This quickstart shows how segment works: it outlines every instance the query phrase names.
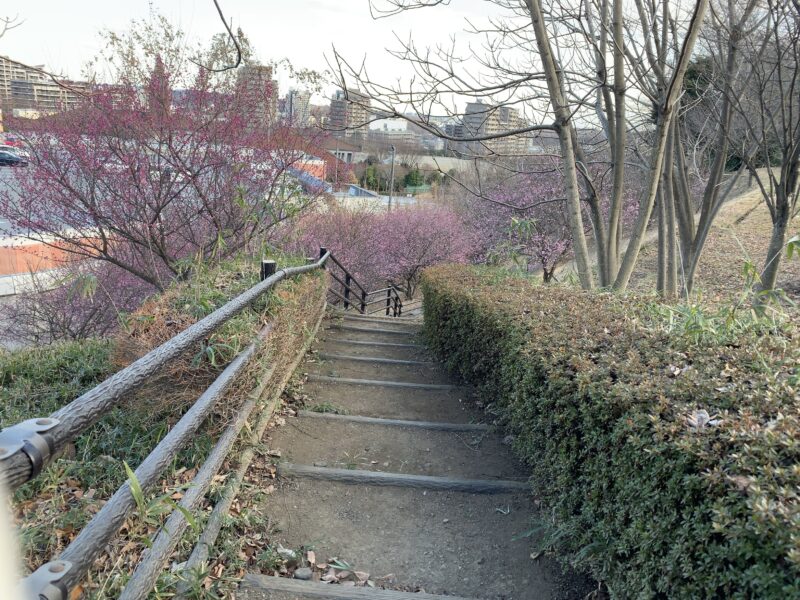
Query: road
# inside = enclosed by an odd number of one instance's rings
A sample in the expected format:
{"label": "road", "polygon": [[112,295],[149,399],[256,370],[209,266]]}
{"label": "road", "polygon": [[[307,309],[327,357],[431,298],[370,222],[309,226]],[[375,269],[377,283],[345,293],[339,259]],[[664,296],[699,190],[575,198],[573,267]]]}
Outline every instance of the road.
{"label": "road", "polygon": [[[0,167],[0,189],[4,192],[8,187],[15,191],[16,191],[16,187],[13,172],[14,167]],[[3,214],[0,214],[0,240],[9,236],[12,232],[11,223],[7,220]]]}

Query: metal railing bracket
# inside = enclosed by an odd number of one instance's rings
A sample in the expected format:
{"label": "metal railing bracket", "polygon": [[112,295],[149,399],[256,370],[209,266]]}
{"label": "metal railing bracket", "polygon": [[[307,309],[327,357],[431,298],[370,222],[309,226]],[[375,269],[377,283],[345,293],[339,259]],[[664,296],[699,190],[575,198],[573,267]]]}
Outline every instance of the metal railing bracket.
{"label": "metal railing bracket", "polygon": [[34,477],[39,472],[54,450],[51,441],[41,434],[52,429],[59,424],[59,420],[51,417],[29,419],[4,429],[0,433],[0,461],[10,458],[20,451],[24,452],[32,463]]}
{"label": "metal railing bracket", "polygon": [[72,563],[68,561],[54,560],[43,565],[30,575],[20,582],[20,598],[27,600],[67,600],[69,593],[66,587],[61,582],[72,567]]}

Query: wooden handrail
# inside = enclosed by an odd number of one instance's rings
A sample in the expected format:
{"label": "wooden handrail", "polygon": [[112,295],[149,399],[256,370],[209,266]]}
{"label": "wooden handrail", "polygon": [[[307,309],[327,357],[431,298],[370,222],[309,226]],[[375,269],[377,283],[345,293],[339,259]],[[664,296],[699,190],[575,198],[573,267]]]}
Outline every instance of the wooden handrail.
{"label": "wooden handrail", "polygon": [[[324,267],[330,255],[325,251],[319,260],[305,266],[275,270],[273,262],[266,270],[262,265],[262,281],[168,340],[46,418],[35,418],[0,430],[0,478],[12,489],[35,477],[59,450],[118,405],[127,394],[143,385],[153,375],[224,323],[244,310],[283,279]],[[64,597],[85,578],[87,572],[136,507],[132,484],[126,481],[62,552],[58,558],[43,565],[20,583],[26,591],[25,598]],[[140,464],[133,473],[144,494],[153,490],[177,454],[197,432],[240,373],[245,372],[272,328],[267,325],[256,339],[235,357]],[[236,427],[228,428],[198,472],[206,481],[211,479],[243,427],[255,403],[245,403],[235,418]],[[149,583],[141,589],[150,589],[153,584]]]}
{"label": "wooden handrail", "polygon": [[[339,283],[346,289],[352,293],[356,293],[356,290],[351,287],[346,283],[343,281],[333,273],[329,271],[329,273],[333,279],[334,279]],[[352,299],[348,299],[348,302],[355,303]]]}
{"label": "wooden handrail", "polygon": [[328,292],[334,295],[343,301],[349,303],[351,303],[351,301],[335,290],[331,288],[329,288]]}

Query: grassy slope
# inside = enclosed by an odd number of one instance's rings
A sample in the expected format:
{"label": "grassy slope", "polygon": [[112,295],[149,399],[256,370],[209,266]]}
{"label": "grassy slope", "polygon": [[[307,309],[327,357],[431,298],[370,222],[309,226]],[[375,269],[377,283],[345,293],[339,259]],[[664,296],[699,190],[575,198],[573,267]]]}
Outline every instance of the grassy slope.
{"label": "grassy slope", "polygon": [[[713,227],[702,256],[695,288],[705,299],[714,302],[734,300],[743,290],[745,283],[744,267],[749,260],[758,270],[762,269],[771,232],[771,222],[768,210],[758,191],[751,191],[728,202],[722,209]],[[655,273],[657,257],[657,246],[655,241],[643,249],[631,282],[631,289],[651,291],[655,286]],[[800,299],[800,260],[787,260],[784,256],[777,285],[786,291],[789,296],[796,300]],[[789,230],[792,235],[800,228],[800,218],[796,218]]]}
{"label": "grassy slope", "polygon": [[[76,440],[74,448],[15,494],[15,510],[26,569],[33,570],[63,550],[126,478],[123,461],[135,468],[172,426],[207,385],[269,319],[277,322],[272,338],[279,347],[286,335],[302,325],[302,315],[310,301],[317,304],[318,277],[306,277],[281,283],[277,291],[219,328],[202,344],[188,352],[152,384],[116,408]],[[110,374],[258,282],[258,265],[241,259],[216,267],[152,300],[126,319],[125,328],[113,340],[72,342],[12,352],[0,351],[0,426],[6,426],[31,417],[49,414],[106,378]],[[258,369],[243,375],[241,384],[234,386],[201,431],[177,457],[144,512],[131,517],[98,561],[84,588],[87,597],[99,599],[116,597],[147,542],[171,508],[168,500],[177,500],[207,454],[221,428],[251,388]],[[264,349],[264,358],[273,350]]]}

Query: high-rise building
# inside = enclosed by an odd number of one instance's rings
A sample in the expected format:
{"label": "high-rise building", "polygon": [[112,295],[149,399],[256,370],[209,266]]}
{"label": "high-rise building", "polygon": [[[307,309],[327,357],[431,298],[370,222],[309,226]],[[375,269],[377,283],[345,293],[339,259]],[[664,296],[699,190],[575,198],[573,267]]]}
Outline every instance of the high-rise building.
{"label": "high-rise building", "polygon": [[273,66],[249,63],[239,69],[237,77],[237,83],[245,97],[249,112],[248,117],[251,121],[251,127],[271,127],[278,119],[278,82],[273,77]]}
{"label": "high-rise building", "polygon": [[52,112],[72,108],[79,102],[81,98],[90,88],[89,83],[64,80],[54,81],[51,77],[41,72],[45,70],[44,66],[38,66],[34,69],[26,67],[6,57],[0,56],[0,108],[4,108],[10,113],[13,109],[46,112]]}
{"label": "high-rise building", "polygon": [[366,139],[368,132],[368,123],[371,114],[369,97],[356,90],[337,90],[331,100],[328,126],[337,136],[359,140]]}
{"label": "high-rise building", "polygon": [[310,100],[311,96],[310,92],[303,90],[290,89],[287,95],[285,103],[284,112],[287,124],[296,127],[303,127],[309,124],[310,118]]}
{"label": "high-rise building", "polygon": [[[467,103],[463,121],[463,137],[478,137],[498,135],[524,128],[526,124],[516,108],[505,106],[492,106],[479,101]],[[471,142],[467,144],[468,151],[475,154],[485,154],[489,151],[499,154],[508,155],[515,155],[524,154],[526,147],[526,141],[523,135],[512,135],[492,139],[481,142]]]}

